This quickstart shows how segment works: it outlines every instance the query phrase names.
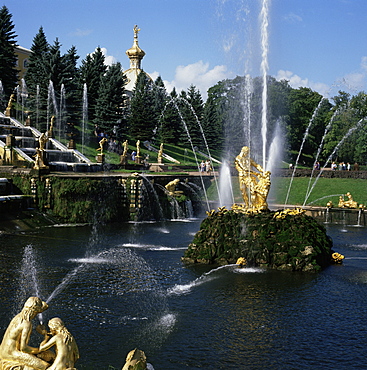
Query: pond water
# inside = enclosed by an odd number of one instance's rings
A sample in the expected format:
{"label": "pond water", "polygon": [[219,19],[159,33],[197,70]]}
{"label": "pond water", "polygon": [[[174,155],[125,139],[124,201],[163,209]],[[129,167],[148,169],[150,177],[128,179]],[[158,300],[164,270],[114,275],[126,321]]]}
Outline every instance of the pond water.
{"label": "pond water", "polygon": [[[49,302],[49,308],[40,319],[45,323],[52,317],[61,317],[79,345],[81,358],[76,364],[78,369],[96,369],[121,368],[129,351],[135,348],[143,349],[155,370],[208,369],[339,369],[366,368],[367,328],[367,229],[327,224],[327,231],[334,241],[334,250],[347,256],[343,264],[330,267],[318,274],[294,273],[262,270],[257,268],[238,269],[234,266],[215,268],[211,266],[185,267],[179,260],[199,227],[201,219],[155,223],[134,223],[106,225],[97,224],[92,227],[55,227],[24,234],[0,236],[1,251],[0,266],[0,332],[2,336],[11,318],[17,313],[28,296],[37,295]],[[42,339],[34,334],[32,341],[35,346]]]}

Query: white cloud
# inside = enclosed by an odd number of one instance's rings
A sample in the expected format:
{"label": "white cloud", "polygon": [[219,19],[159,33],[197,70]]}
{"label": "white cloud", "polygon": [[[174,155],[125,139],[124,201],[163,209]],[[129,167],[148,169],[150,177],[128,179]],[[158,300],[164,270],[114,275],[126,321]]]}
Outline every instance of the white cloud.
{"label": "white cloud", "polygon": [[303,21],[302,17],[292,12],[283,17],[283,19],[290,23],[294,23],[301,22]]}
{"label": "white cloud", "polygon": [[170,92],[175,87],[178,93],[182,90],[186,90],[190,85],[194,85],[198,89],[199,89],[204,100],[206,100],[207,96],[207,92],[208,88],[214,85],[219,81],[228,78],[232,77],[230,72],[227,71],[227,67],[224,65],[219,65],[215,66],[211,69],[209,69],[209,63],[205,63],[202,61],[198,61],[198,62],[184,66],[178,66],[176,69],[175,76],[173,81],[164,81],[166,89]]}
{"label": "white cloud", "polygon": [[76,29],[75,31],[70,33],[71,36],[82,37],[84,37],[90,35],[93,31],[89,29],[81,30],[83,29]]}
{"label": "white cloud", "polygon": [[310,88],[315,91],[319,92],[320,94],[324,96],[328,95],[330,88],[327,84],[319,82],[315,82],[311,81],[307,78],[302,78],[299,76],[290,71],[280,70],[277,73],[276,78],[279,82],[281,80],[285,80],[289,81],[289,85],[293,88],[306,87]]}
{"label": "white cloud", "polygon": [[361,73],[355,72],[357,73],[351,73],[344,76],[342,80],[343,84],[350,90],[355,92],[359,91],[364,88],[365,73]]}
{"label": "white cloud", "polygon": [[367,72],[367,56],[363,56],[361,59],[361,67],[363,71]]}
{"label": "white cloud", "polygon": [[[100,47],[101,51],[105,58],[104,64],[108,66],[110,66],[117,63],[117,59],[114,56],[108,55],[107,50],[106,48]],[[98,49],[96,48],[94,52]],[[91,54],[93,54],[92,52]]]}
{"label": "white cloud", "polygon": [[159,72],[155,71],[151,73],[149,73],[149,75],[152,79],[154,81],[160,76]]}

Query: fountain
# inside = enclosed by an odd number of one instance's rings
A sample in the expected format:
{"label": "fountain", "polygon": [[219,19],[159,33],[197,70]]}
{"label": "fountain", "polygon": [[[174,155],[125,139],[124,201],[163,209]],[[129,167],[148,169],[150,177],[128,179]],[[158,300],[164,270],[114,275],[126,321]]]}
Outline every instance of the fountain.
{"label": "fountain", "polygon": [[265,170],[266,166],[266,153],[267,131],[267,83],[268,61],[268,52],[269,48],[268,37],[268,26],[269,22],[268,18],[269,8],[269,0],[262,0],[262,6],[260,15],[261,19],[261,41],[262,55],[261,68],[263,80],[262,103],[262,110],[261,129],[262,139],[263,147],[262,145],[263,166],[262,166]]}
{"label": "fountain", "polygon": [[284,205],[285,208],[286,206],[288,201],[291,188],[294,176],[298,163],[301,154],[303,149],[303,146],[305,142],[309,132],[311,126],[314,121],[315,118],[325,98],[322,98],[319,103],[314,112],[311,118],[304,134],[300,149],[299,150],[294,167],[289,187],[287,193]]}
{"label": "fountain", "polygon": [[0,110],[3,110],[4,107],[5,109],[5,101],[4,90],[3,85],[1,79],[0,82],[0,106],[3,109]]}
{"label": "fountain", "polygon": [[216,211],[207,212],[208,217],[203,221],[199,231],[186,251],[182,260],[189,264],[233,264],[241,257],[245,258],[250,266],[258,266],[291,271],[318,271],[331,263],[332,243],[327,236],[324,228],[310,216],[306,216],[303,210],[286,210],[275,212],[269,211],[266,199],[270,188],[270,172],[265,170],[250,157],[250,151],[248,147],[243,147],[235,162],[239,174],[240,188],[244,203],[240,205],[234,204],[231,210],[221,207]]}
{"label": "fountain", "polygon": [[86,143],[85,141],[87,131],[88,113],[88,94],[87,85],[88,84],[84,83],[83,88],[83,96],[82,115],[82,154],[84,154],[85,147]]}

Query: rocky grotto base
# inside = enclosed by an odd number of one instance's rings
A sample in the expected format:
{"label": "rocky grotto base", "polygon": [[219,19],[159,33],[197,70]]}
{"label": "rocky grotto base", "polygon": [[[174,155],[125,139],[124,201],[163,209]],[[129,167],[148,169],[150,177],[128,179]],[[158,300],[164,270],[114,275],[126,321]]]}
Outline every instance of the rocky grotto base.
{"label": "rocky grotto base", "polygon": [[315,219],[300,212],[295,214],[285,211],[264,211],[257,213],[245,213],[221,208],[217,211],[210,212],[207,218],[202,221],[200,229],[196,234],[193,241],[189,246],[182,259],[186,264],[216,264],[220,265],[233,264],[241,257],[245,258],[248,266],[256,266],[280,270],[310,272],[317,272],[331,263],[332,247],[332,242],[326,233],[325,227],[318,223]]}

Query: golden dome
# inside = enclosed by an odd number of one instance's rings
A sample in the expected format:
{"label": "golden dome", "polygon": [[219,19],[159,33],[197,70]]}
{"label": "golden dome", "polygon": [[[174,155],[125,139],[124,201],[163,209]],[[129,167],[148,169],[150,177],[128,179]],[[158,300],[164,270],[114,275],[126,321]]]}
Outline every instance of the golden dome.
{"label": "golden dome", "polygon": [[140,69],[140,63],[144,56],[145,56],[145,52],[139,47],[138,42],[138,33],[140,30],[136,24],[133,29],[134,31],[134,39],[133,46],[129,49],[126,52],[126,53],[130,60],[130,68],[136,68]]}

